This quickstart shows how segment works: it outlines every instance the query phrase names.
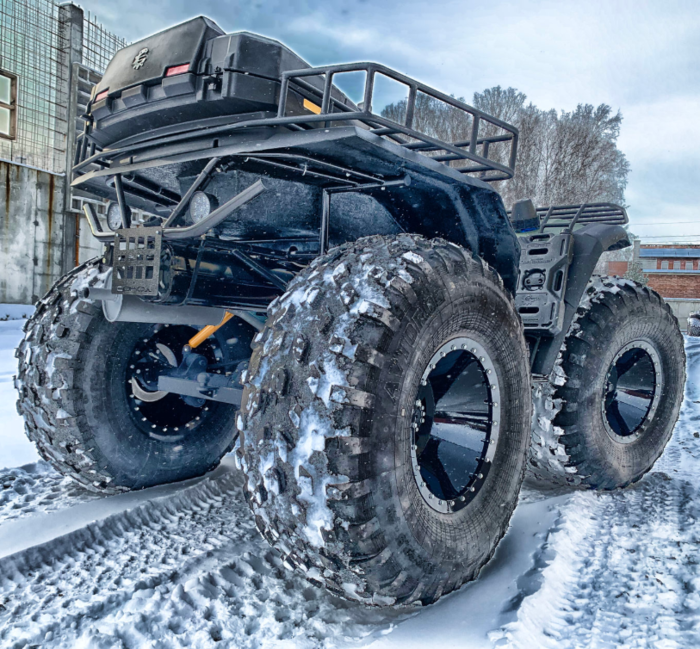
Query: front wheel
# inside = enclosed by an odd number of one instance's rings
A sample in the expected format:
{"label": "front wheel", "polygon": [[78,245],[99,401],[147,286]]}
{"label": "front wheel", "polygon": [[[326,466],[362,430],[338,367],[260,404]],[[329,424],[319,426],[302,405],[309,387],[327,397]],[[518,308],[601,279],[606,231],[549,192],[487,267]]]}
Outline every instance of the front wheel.
{"label": "front wheel", "polygon": [[496,273],[461,248],[440,240],[428,241],[412,234],[393,238],[374,236],[340,247],[315,262],[292,282],[286,295],[271,305],[267,325],[255,343],[239,423],[242,433],[238,457],[247,475],[247,493],[259,530],[282,551],[288,564],[304,571],[308,578],[342,596],[377,605],[433,601],[475,577],[493,553],[508,524],[519,493],[529,439],[530,399],[527,354],[520,321]]}
{"label": "front wheel", "polygon": [[[596,277],[591,282],[562,348],[559,367],[552,384],[539,389],[551,393],[549,412],[560,409],[549,422],[546,407],[535,413],[533,439],[530,456],[530,473],[536,480],[580,487],[606,490],[624,487],[638,480],[653,466],[669,440],[678,417],[684,391],[685,377],[685,358],[683,338],[676,319],[661,297],[652,290],[625,279]],[[540,405],[548,402],[539,394]]]}

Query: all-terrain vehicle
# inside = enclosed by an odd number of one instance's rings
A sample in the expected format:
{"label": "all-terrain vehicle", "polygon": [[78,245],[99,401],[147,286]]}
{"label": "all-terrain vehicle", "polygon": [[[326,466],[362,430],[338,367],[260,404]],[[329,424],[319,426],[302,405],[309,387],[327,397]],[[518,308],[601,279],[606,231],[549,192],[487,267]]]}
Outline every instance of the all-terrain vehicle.
{"label": "all-terrain vehicle", "polygon": [[[87,203],[84,214],[105,253],[64,276],[38,304],[19,349],[18,408],[42,457],[89,489],[112,493],[203,475],[231,450],[247,480],[245,492],[259,530],[283,555],[285,562],[341,596],[377,605],[430,603],[476,576],[506,531],[528,464],[533,478],[593,489],[621,488],[639,479],[662,453],[678,415],[684,384],[684,347],[675,318],[657,294],[628,280],[591,276],[602,252],[628,245],[625,210],[609,203],[536,208],[526,199],[508,211],[490,183],[513,177],[519,132],[513,126],[374,62],[311,67],[282,44],[250,33],[227,34],[202,16],[118,51],[94,92],[76,154],[73,188],[111,200],[105,225]],[[452,139],[420,126],[423,102],[438,102],[460,127]],[[381,111],[380,88],[389,81],[406,90],[401,117]],[[354,103],[342,90],[362,76],[362,102]]]}

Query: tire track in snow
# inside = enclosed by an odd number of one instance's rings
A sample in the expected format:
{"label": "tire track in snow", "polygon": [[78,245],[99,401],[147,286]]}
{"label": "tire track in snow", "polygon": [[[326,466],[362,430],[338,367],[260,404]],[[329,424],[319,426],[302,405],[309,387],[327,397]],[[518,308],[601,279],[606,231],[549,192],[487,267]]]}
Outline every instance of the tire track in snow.
{"label": "tire track in snow", "polygon": [[401,614],[364,608],[333,598],[283,567],[278,556],[259,536],[241,493],[239,474],[229,471],[217,479],[208,478],[170,497],[161,497],[43,544],[0,560],[0,646],[19,647],[35,644],[45,647],[196,647],[223,646],[248,647],[279,646],[279,642],[293,641],[296,646],[326,646],[376,633]]}
{"label": "tire track in snow", "polygon": [[680,419],[668,448],[652,473],[631,489],[610,493],[577,493],[562,509],[562,525],[549,536],[544,551],[552,556],[541,575],[542,583],[537,591],[523,599],[515,620],[489,636],[497,647],[592,648],[656,647],[666,649],[700,646],[700,568],[698,564],[698,546],[700,542],[700,493],[696,485],[700,462],[700,406],[700,341],[687,340],[689,378]]}
{"label": "tire track in snow", "polygon": [[71,480],[60,475],[46,462],[42,460],[37,463],[11,469],[0,470],[0,525],[7,521],[41,513],[47,513],[81,503],[101,498],[98,494],[88,492]]}

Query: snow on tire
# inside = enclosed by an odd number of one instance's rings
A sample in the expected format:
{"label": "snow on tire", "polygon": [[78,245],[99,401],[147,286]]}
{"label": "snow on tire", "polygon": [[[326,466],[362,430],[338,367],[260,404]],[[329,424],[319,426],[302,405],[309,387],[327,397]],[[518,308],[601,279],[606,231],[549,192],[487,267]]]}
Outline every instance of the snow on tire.
{"label": "snow on tire", "polygon": [[679,414],[685,383],[685,355],[682,335],[670,308],[657,293],[630,280],[613,277],[594,277],[590,282],[564,343],[555,369],[548,383],[536,384],[533,393],[534,408],[532,441],[529,458],[528,482],[594,489],[612,489],[624,487],[640,479],[654,465],[670,438]]}
{"label": "snow on tire", "polygon": [[247,496],[261,534],[284,554],[287,564],[304,572],[309,580],[347,598],[377,605],[434,601],[474,577],[492,555],[509,522],[522,481],[530,432],[529,370],[522,326],[497,274],[459,247],[441,240],[428,241],[412,234],[393,237],[371,236],[337,248],[315,261],[289,284],[287,293],[269,306],[267,327],[256,337],[238,421],[240,435],[235,454],[247,476]]}
{"label": "snow on tire", "polygon": [[[140,354],[138,346],[151,342],[160,326],[126,323],[109,323],[104,317],[99,304],[85,297],[85,288],[103,287],[110,270],[96,259],[83,264],[60,279],[37,305],[35,313],[25,326],[25,335],[16,352],[19,364],[15,385],[19,395],[16,409],[24,418],[27,435],[36,445],[40,455],[64,475],[71,477],[89,490],[107,493],[115,493],[198,476],[215,467],[233,444],[235,428],[233,407],[225,404],[192,408],[172,394],[153,404],[140,403],[132,393],[127,375],[135,354]],[[163,329],[163,335],[171,335],[178,328]],[[144,349],[141,359],[149,357],[148,350]],[[196,331],[182,327],[184,334]]]}

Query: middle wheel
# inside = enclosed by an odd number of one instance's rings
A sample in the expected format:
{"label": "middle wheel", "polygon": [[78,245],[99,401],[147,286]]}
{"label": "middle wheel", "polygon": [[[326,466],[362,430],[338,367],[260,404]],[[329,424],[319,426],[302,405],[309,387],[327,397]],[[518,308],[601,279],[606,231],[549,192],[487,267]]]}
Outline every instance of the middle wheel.
{"label": "middle wheel", "polygon": [[241,433],[236,454],[247,476],[247,495],[261,533],[282,551],[288,563],[304,571],[308,578],[343,596],[375,604],[431,602],[476,576],[493,552],[506,529],[519,492],[530,435],[529,367],[520,321],[497,275],[463,249],[441,240],[428,241],[412,234],[395,237],[369,237],[339,248],[317,260],[292,282],[287,293],[270,307],[267,328],[256,338],[238,423]]}

